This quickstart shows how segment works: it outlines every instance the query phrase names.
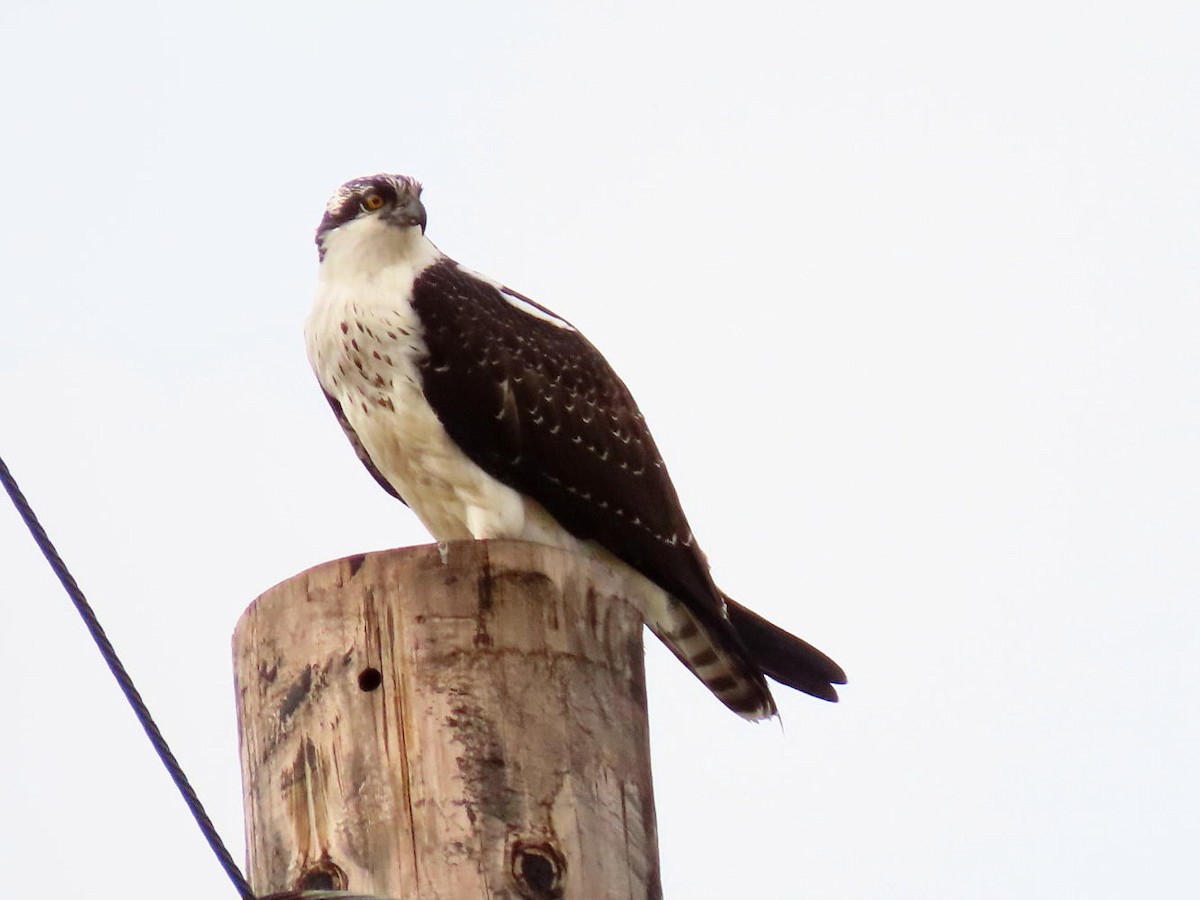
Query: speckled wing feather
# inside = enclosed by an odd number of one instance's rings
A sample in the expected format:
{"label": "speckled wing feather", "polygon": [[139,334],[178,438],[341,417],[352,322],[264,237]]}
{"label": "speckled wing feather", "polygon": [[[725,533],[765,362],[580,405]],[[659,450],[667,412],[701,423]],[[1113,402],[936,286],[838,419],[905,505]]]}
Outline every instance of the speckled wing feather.
{"label": "speckled wing feather", "polygon": [[[713,584],[653,440],[631,394],[595,348],[573,329],[554,324],[552,314],[520,295],[497,287],[445,259],[422,272],[414,284],[412,304],[420,319],[428,355],[420,364],[423,392],[453,440],[481,469],[541,504],[564,527],[579,539],[593,540],[683,602],[728,655],[740,663],[739,677],[762,687],[757,700],[773,710],[765,682],[726,617],[722,597]],[[520,307],[542,310],[546,316],[531,315]]]}
{"label": "speckled wing feather", "polygon": [[656,446],[629,391],[594,348],[578,332],[534,318],[507,302],[497,288],[445,261],[426,270],[415,282],[413,304],[423,325],[428,357],[420,366],[424,393],[456,444],[491,475],[538,501],[577,538],[595,540],[676,596],[701,598],[718,611],[714,590]]}

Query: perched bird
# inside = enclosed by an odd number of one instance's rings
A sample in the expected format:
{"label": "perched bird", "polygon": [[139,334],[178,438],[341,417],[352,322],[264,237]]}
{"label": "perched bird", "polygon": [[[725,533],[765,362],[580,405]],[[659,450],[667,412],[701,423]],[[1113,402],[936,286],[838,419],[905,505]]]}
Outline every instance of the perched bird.
{"label": "perched bird", "polygon": [[382,174],[350,181],[333,193],[316,233],[321,268],[315,302],[305,328],[308,357],[332,409],[364,465],[384,489],[411,507],[436,540],[517,539],[553,545],[636,570],[640,596],[629,598],[640,606],[648,626],[727,707],[753,721],[777,712],[764,675],[819,698],[837,700],[834,684],[846,683],[841,668],[817,649],[729,599],[714,584],[654,441],[630,392],[594,346],[554,311],[447,258],[425,235],[426,219],[419,182],[407,176]]}

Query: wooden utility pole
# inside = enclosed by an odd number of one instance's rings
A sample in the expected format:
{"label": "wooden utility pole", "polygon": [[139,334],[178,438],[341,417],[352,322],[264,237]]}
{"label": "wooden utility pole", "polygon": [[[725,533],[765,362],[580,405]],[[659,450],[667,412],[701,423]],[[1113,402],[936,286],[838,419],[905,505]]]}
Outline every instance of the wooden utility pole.
{"label": "wooden utility pole", "polygon": [[258,893],[325,887],[405,900],[490,900],[494,898],[651,900],[661,897],[646,715],[641,617],[627,602],[623,577],[599,563],[549,547],[525,543],[464,541],[367,554],[321,565],[268,590],[251,605],[235,628],[234,648],[250,882]]}

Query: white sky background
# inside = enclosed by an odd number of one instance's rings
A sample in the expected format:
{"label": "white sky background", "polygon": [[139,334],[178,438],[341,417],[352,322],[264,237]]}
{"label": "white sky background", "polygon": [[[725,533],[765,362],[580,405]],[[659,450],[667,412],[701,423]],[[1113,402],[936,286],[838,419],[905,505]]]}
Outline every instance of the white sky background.
{"label": "white sky background", "polygon": [[[306,366],[301,335],[317,264],[311,237],[327,196],[346,178],[390,169],[425,181],[430,235],[446,252],[543,302],[581,326],[627,380],[646,413],[719,581],[729,592],[832,653],[852,678],[837,707],[778,690],[787,733],[730,716],[657,644],[647,645],[664,887],[668,899],[1196,897],[1200,750],[1200,484],[1200,268],[1200,7],[1193,3],[608,3],[242,4],[218,0],[192,9],[160,4],[6,4],[0,12],[4,285],[0,334],[0,448],[91,599],[236,856],[243,855],[229,638],[239,613],[257,593],[307,567],[348,553],[427,541],[414,517],[379,490],[353,457]],[[6,895],[209,899],[233,895],[23,525],[0,508],[0,649],[6,674],[5,738],[0,744],[0,853]]]}

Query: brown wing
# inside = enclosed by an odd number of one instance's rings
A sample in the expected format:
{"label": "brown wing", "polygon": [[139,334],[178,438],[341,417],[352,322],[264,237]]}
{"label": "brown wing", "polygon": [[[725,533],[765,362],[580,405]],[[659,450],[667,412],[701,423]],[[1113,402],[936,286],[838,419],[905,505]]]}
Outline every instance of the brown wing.
{"label": "brown wing", "polygon": [[447,260],[424,271],[414,286],[414,306],[421,321],[428,354],[421,366],[423,392],[455,442],[486,472],[536,500],[576,537],[595,540],[678,598],[705,609],[708,617],[723,618],[722,605],[657,449],[631,394],[597,350],[577,332],[529,314],[506,300],[500,290]]}
{"label": "brown wing", "polygon": [[682,603],[709,637],[703,639],[690,619],[655,629],[677,655],[728,705],[751,718],[775,711],[763,671],[817,697],[837,699],[829,680],[845,681],[836,665],[805,643],[738,606],[731,622],[723,596],[712,582],[704,555],[696,544],[659,452],[630,392],[600,354],[584,337],[528,298],[488,283],[446,259],[421,273],[414,286],[413,305],[421,321],[428,355],[420,364],[424,394],[453,440],[487,473],[540,503],[559,523],[579,539],[596,541]]}

